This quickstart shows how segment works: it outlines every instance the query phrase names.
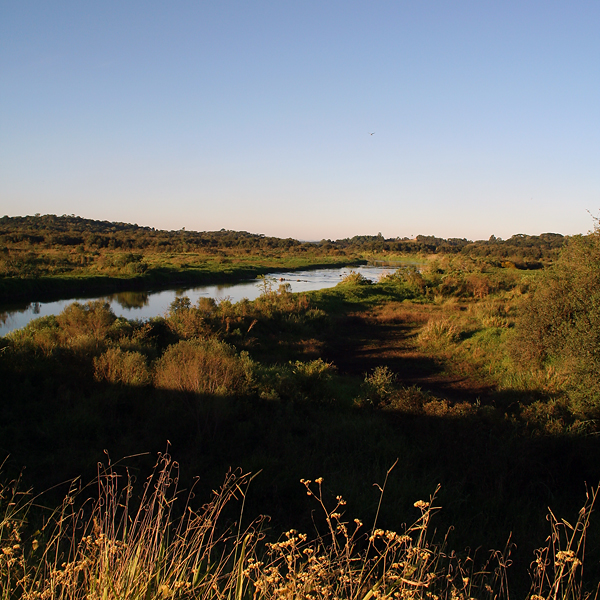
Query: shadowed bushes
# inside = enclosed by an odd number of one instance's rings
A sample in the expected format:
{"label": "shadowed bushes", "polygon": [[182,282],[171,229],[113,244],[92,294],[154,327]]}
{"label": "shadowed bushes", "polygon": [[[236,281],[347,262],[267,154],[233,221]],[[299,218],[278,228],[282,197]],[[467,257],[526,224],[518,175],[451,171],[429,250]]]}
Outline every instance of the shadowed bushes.
{"label": "shadowed bushes", "polygon": [[257,367],[257,386],[260,398],[268,400],[278,400],[305,401],[318,403],[331,402],[336,395],[333,385],[333,374],[335,369],[331,363],[324,362],[321,358],[312,361],[304,362],[297,360],[286,364],[267,367]]}
{"label": "shadowed bushes", "polygon": [[409,386],[398,384],[396,375],[386,366],[377,366],[371,374],[367,374],[361,387],[361,393],[354,403],[360,407],[369,406],[387,411],[393,411],[407,415],[423,415],[431,417],[441,417],[445,418],[474,416],[478,414],[478,408],[467,402],[451,403],[445,399],[436,397],[415,385]]}

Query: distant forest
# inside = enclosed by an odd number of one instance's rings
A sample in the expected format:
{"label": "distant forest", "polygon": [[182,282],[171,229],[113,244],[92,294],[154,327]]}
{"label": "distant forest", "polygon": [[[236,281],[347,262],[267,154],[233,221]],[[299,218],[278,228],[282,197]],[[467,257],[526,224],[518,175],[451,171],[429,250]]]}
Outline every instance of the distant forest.
{"label": "distant forest", "polygon": [[224,249],[254,251],[265,249],[297,253],[318,251],[329,255],[352,255],[358,253],[397,254],[460,254],[472,257],[485,257],[504,262],[511,262],[518,268],[538,268],[555,259],[566,237],[556,233],[545,233],[538,236],[517,234],[506,240],[492,236],[487,240],[474,241],[463,238],[444,239],[433,236],[419,235],[414,238],[385,238],[381,235],[362,235],[336,240],[324,239],[318,242],[304,242],[289,238],[279,238],[239,231],[226,230],[202,232],[182,230],[167,231],[125,223],[93,220],[71,215],[37,215],[31,216],[0,218],[0,253],[35,246],[51,249],[77,249],[90,252],[103,250],[161,252],[207,252]]}

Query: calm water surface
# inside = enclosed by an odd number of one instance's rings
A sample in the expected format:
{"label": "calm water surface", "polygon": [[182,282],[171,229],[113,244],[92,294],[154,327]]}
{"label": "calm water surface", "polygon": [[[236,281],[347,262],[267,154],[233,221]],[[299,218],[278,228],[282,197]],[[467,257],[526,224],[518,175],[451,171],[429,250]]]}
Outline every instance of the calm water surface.
{"label": "calm water surface", "polygon": [[[166,314],[175,297],[188,296],[193,304],[201,297],[212,297],[218,301],[227,299],[235,303],[244,298],[254,300],[262,293],[263,283],[259,280],[247,280],[232,284],[210,285],[187,288],[177,288],[152,292],[123,292],[92,298],[72,298],[50,302],[34,302],[26,304],[10,306],[0,306],[0,336],[23,327],[31,320],[39,317],[59,314],[68,305],[76,301],[85,302],[91,300],[100,299],[108,301],[115,314],[130,319],[145,319]],[[333,287],[344,277],[352,271],[358,272],[375,283],[385,273],[393,272],[396,267],[374,266],[360,266],[360,267],[272,273],[270,277],[274,279],[273,290],[281,283],[291,284],[292,292],[305,292]]]}

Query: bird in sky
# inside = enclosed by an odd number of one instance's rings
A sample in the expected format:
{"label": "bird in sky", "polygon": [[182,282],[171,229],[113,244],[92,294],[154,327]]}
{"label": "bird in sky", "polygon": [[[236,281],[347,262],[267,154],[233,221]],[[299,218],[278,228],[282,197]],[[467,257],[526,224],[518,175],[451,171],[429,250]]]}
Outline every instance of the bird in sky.
{"label": "bird in sky", "polygon": [[369,134],[372,135],[370,136],[374,135],[375,132],[373,132]]}

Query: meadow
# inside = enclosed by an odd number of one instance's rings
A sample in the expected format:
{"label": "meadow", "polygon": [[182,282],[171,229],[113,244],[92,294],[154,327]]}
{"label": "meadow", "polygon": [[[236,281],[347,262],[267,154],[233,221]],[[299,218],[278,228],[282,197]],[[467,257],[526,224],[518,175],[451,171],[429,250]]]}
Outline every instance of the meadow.
{"label": "meadow", "polygon": [[[3,280],[26,297],[56,254],[95,258],[44,276],[50,283],[107,268],[112,278],[126,278],[131,265],[143,264],[146,273],[166,258],[185,272],[192,261],[214,275],[224,265],[283,266],[380,259],[418,255],[426,267],[397,269],[373,285],[354,273],[330,290],[297,295],[266,277],[262,296],[252,302],[177,299],[166,316],[140,322],[117,318],[102,301],[71,305],[58,316],[39,319],[0,340],[0,438],[4,459],[0,500],[0,582],[3,598],[437,598],[583,598],[597,594],[600,577],[600,529],[592,513],[600,475],[597,293],[600,234],[569,238],[517,236],[513,241],[382,240],[375,236],[337,242],[261,244],[262,237],[228,235],[219,245],[199,251],[199,233],[143,232],[136,246],[93,249],[90,231],[65,251],[44,232],[35,240],[30,219],[3,236]],[[192,248],[144,246],[140,240],[178,239],[185,235]],[[114,226],[115,232],[94,234],[118,241],[138,230]],[[17,259],[28,254],[38,271],[29,272]],[[128,251],[142,258],[116,265]]]}

